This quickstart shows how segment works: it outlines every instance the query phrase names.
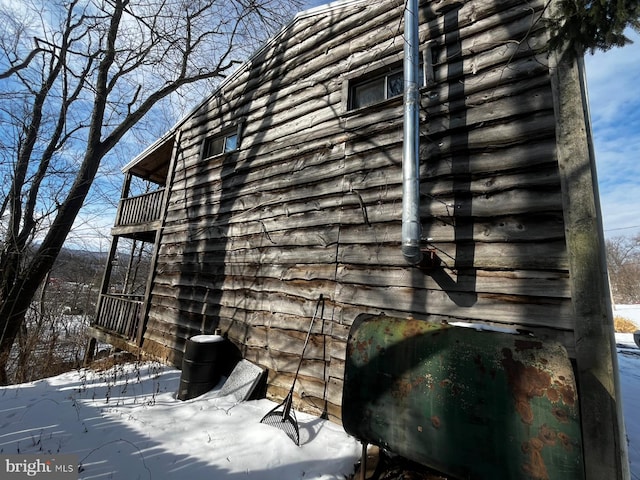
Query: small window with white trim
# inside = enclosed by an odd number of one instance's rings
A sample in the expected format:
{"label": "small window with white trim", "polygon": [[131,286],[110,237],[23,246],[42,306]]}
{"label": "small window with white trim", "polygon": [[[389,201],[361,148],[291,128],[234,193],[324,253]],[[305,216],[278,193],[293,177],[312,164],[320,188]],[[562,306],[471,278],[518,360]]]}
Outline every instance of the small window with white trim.
{"label": "small window with white trim", "polygon": [[237,130],[227,130],[225,133],[207,138],[204,142],[203,151],[203,158],[207,158],[224,153],[228,153],[238,149],[239,145],[239,136]]}

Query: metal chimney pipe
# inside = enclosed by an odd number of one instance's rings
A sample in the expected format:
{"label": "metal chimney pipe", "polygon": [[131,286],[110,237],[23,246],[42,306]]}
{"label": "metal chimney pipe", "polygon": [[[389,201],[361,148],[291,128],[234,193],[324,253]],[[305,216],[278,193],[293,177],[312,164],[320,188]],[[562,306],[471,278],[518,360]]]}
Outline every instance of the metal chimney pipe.
{"label": "metal chimney pipe", "polygon": [[411,264],[418,264],[422,258],[420,248],[421,228],[419,206],[420,208],[419,173],[419,47],[418,18],[418,0],[407,0],[404,17],[405,25],[404,66],[404,128],[403,151],[403,184],[402,219],[402,251],[405,258]]}

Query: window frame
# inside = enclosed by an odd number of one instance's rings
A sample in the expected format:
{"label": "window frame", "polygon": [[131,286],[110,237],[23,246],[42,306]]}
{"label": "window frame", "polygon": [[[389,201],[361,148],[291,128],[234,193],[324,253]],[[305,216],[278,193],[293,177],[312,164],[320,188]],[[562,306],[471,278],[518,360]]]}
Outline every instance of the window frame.
{"label": "window frame", "polygon": [[[229,154],[237,151],[240,147],[241,138],[240,133],[240,125],[236,126],[238,127],[225,129],[214,135],[210,135],[203,140],[201,148],[201,157],[203,160]],[[222,146],[221,150],[217,150],[213,153],[209,153],[210,145],[222,139]],[[233,148],[228,148],[228,140],[231,138],[235,138],[235,144]]]}
{"label": "window frame", "polygon": [[[371,77],[366,74],[359,78],[352,80],[349,86],[349,95],[348,102],[349,110],[356,110],[380,103],[401,96],[403,93],[391,94],[391,86],[390,82],[393,77],[397,77],[400,73],[403,81],[403,72],[402,65],[397,68],[389,69],[386,73],[385,71],[373,73]],[[357,90],[362,87],[375,84],[380,83],[381,92],[380,98],[369,102],[365,101],[361,106],[357,94]]]}
{"label": "window frame", "polygon": [[[348,114],[379,105],[402,97],[402,93],[389,97],[389,78],[399,73],[403,73],[403,52],[374,63],[366,67],[353,72],[345,77],[342,87],[342,97],[343,113]],[[437,53],[437,44],[432,40],[425,43],[420,50],[420,60],[422,79],[422,83],[419,88],[431,88],[436,84],[434,69],[436,62],[434,58]],[[372,102],[362,106],[356,106],[355,89],[381,79],[384,78],[384,96],[381,100]]]}

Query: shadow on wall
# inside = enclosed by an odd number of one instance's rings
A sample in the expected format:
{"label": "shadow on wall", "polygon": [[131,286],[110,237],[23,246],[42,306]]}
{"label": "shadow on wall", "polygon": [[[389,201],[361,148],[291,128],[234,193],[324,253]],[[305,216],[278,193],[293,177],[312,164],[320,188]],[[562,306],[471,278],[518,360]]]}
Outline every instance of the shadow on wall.
{"label": "shadow on wall", "polygon": [[[449,132],[452,157],[450,161],[455,163],[452,169],[453,179],[453,204],[446,207],[450,215],[439,220],[453,228],[454,233],[455,253],[453,258],[436,248],[435,254],[441,257],[441,261],[457,274],[455,279],[442,268],[429,268],[424,272],[430,276],[458,307],[471,307],[477,303],[474,231],[474,220],[472,210],[472,201],[469,144],[466,97],[464,75],[464,61],[459,27],[459,12],[462,5],[456,2],[448,6],[449,10],[444,13],[443,31],[440,31],[436,22],[431,22],[430,38],[439,38],[444,35],[444,61],[447,66],[445,89],[449,112],[456,112],[456,121],[454,126],[449,114],[444,122],[450,123],[444,131]],[[443,139],[432,135],[425,135],[422,140],[428,146],[421,151],[435,151],[429,145],[442,143]],[[423,181],[422,196],[427,197],[429,201],[437,201],[435,196],[429,191],[430,185]],[[432,238],[428,226],[422,236],[426,239]],[[420,162],[430,164],[430,158],[425,158]],[[427,126],[429,123],[429,113],[425,111]],[[414,268],[413,275],[420,274]]]}

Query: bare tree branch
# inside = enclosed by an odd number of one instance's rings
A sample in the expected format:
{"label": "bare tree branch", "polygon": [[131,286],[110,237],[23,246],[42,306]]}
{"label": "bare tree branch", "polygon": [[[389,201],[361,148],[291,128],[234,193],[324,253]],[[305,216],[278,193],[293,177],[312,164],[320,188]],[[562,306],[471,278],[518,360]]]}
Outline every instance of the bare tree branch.
{"label": "bare tree branch", "polygon": [[32,50],[24,60],[18,64],[14,65],[10,68],[3,72],[0,72],[0,79],[8,78],[14,75],[21,70],[27,68],[38,54],[45,51],[44,49],[40,48],[36,48]]}
{"label": "bare tree branch", "polygon": [[24,18],[33,23],[21,23],[20,16],[11,19],[11,28],[0,34],[0,45],[9,60],[0,73],[6,87],[0,95],[12,104],[12,108],[0,107],[3,149],[0,170],[9,181],[0,193],[0,383],[8,382],[5,369],[8,353],[19,332],[31,299],[51,268],[88,196],[98,170],[113,149],[155,109],[174,94],[205,83],[210,87],[230,73],[246,49],[246,39],[271,32],[287,18],[281,12],[292,11],[301,4],[296,0],[52,0],[39,6],[27,5],[22,7],[34,9]]}

